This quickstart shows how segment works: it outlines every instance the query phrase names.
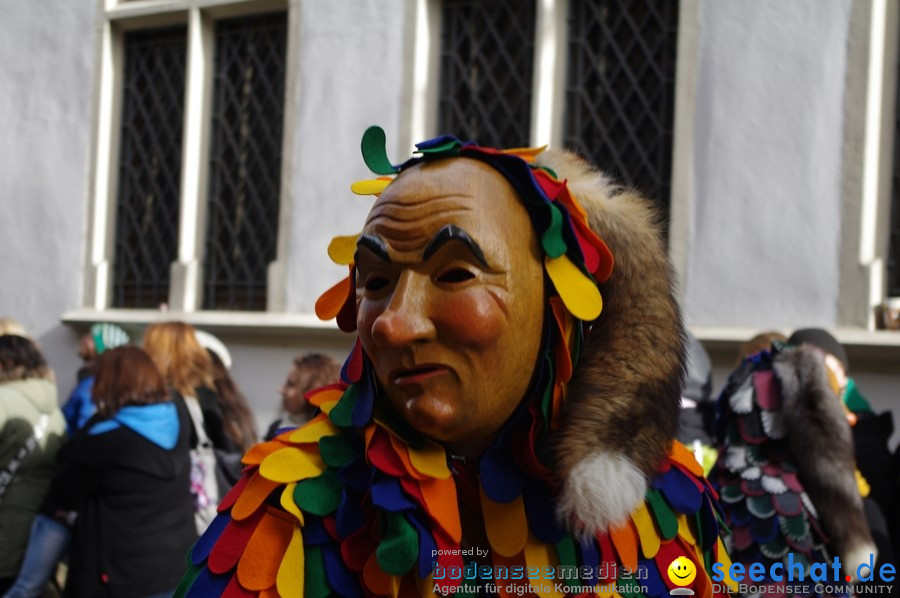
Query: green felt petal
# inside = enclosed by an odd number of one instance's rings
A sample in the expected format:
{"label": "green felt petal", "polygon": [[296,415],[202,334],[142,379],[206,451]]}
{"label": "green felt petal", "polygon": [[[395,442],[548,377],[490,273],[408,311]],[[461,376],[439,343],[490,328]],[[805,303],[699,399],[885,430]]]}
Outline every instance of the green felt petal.
{"label": "green felt petal", "polygon": [[556,548],[560,566],[579,566],[578,558],[575,543],[573,537],[569,535],[565,535],[560,541],[556,543]]}
{"label": "green felt petal", "polygon": [[650,488],[646,494],[646,499],[655,520],[660,531],[661,537],[666,540],[671,540],[677,535],[678,529],[678,523],[675,515],[658,490]]}
{"label": "green felt petal", "polygon": [[[620,576],[617,581],[617,590],[619,590],[618,594],[623,598],[644,598],[644,594],[640,592],[642,580],[634,578],[624,578]],[[629,592],[628,590],[634,590],[633,592]]]}
{"label": "green felt petal", "polygon": [[326,577],[325,570],[324,559],[320,548],[313,546],[305,549],[305,563],[304,567],[305,573],[305,598],[326,598],[331,594],[331,589]]}
{"label": "green felt petal", "polygon": [[351,441],[347,437],[340,435],[322,437],[319,442],[319,448],[322,458],[327,465],[335,468],[339,468],[347,464],[356,456],[356,452]]}
{"label": "green felt petal", "polygon": [[394,174],[399,171],[391,164],[386,153],[386,136],[384,131],[381,127],[375,126],[371,126],[364,133],[361,143],[361,148],[363,159],[367,166],[372,172],[382,175]]}
{"label": "green felt petal", "polygon": [[335,511],[339,504],[343,487],[333,470],[329,469],[319,476],[315,478],[304,480],[298,483],[294,491],[294,499],[297,505],[303,510],[314,515],[323,516]]}
{"label": "green felt petal", "polygon": [[424,149],[421,149],[417,144],[417,151],[425,155],[433,157],[441,157],[442,154],[447,154],[447,156],[455,156],[459,154],[458,149],[463,146],[459,140],[451,139],[440,145]]}
{"label": "green felt petal", "polygon": [[382,570],[392,575],[401,576],[411,569],[415,563],[418,555],[418,538],[415,528],[399,513],[386,513],[382,520],[384,528],[381,541],[376,549],[376,559]]}
{"label": "green felt petal", "polygon": [[190,566],[179,583],[173,594],[173,598],[183,598],[190,589],[194,582],[201,572],[201,568],[193,566]]}
{"label": "green felt petal", "polygon": [[349,386],[330,413],[329,417],[334,424],[343,428],[347,428],[352,426],[352,414],[357,398],[358,390],[356,384]]}
{"label": "green felt petal", "polygon": [[552,258],[557,258],[565,253],[567,248],[562,235],[563,216],[559,208],[552,204],[547,204],[551,216],[549,225],[542,235],[541,242],[545,254]]}

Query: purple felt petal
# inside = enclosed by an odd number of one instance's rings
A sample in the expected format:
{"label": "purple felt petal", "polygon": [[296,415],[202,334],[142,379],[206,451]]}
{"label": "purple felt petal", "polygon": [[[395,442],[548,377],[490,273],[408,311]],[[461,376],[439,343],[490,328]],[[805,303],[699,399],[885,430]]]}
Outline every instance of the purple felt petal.
{"label": "purple felt petal", "polygon": [[213,547],[225,528],[231,520],[230,514],[226,512],[217,515],[210,524],[208,528],[193,547],[191,553],[191,558],[193,565],[199,566],[206,561]]}
{"label": "purple felt petal", "polygon": [[372,501],[374,505],[381,507],[391,512],[397,512],[405,510],[416,510],[416,504],[407,497],[403,491],[399,482],[393,478],[383,477],[372,485],[371,490]]}
{"label": "purple felt petal", "polygon": [[755,392],[756,403],[764,410],[771,411],[781,408],[781,398],[776,386],[772,370],[761,370],[753,373],[753,381]]}
{"label": "purple felt petal", "polygon": [[702,495],[695,484],[680,470],[676,467],[671,467],[668,471],[656,477],[660,480],[660,489],[670,506],[678,513],[695,513],[700,507]]}

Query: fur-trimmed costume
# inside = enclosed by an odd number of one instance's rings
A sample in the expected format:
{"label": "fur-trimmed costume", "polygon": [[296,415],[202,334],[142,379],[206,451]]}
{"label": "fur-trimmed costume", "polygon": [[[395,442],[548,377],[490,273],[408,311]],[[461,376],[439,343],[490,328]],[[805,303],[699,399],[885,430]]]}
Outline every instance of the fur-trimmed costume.
{"label": "fur-trimmed costume", "polygon": [[851,431],[840,402],[829,384],[821,352],[804,345],[794,347],[776,342],[771,349],[748,357],[731,376],[720,398],[719,432],[721,448],[718,462],[710,477],[719,490],[731,532],[730,549],[735,563],[762,563],[768,572],[773,563],[801,562],[808,581],[811,563],[831,563],[836,555],[843,566],[837,583],[843,583],[845,575],[855,576],[857,566],[867,562],[876,551],[865,520],[857,480]]}
{"label": "fur-trimmed costume", "polygon": [[[631,595],[665,596],[675,587],[666,571],[682,555],[695,564],[698,576],[690,586],[699,596],[712,596],[711,569],[715,562],[730,564],[720,539],[716,496],[690,453],[673,439],[677,417],[684,352],[680,314],[671,292],[671,275],[652,213],[644,201],[609,184],[603,176],[570,154],[536,150],[500,152],[444,137],[417,146],[423,155],[400,168],[425,160],[462,157],[487,162],[509,181],[528,210],[545,254],[546,294],[543,341],[528,392],[487,450],[475,461],[459,458],[410,427],[383,398],[368,357],[358,340],[344,367],[341,383],[307,395],[322,412],[306,425],[249,450],[244,477],[219,505],[220,514],[190,554],[190,568],[178,596],[397,596],[466,595],[473,590],[507,596],[535,593],[542,596]],[[353,288],[348,279],[327,292],[316,308],[320,316],[337,317],[342,329],[355,330]],[[481,518],[486,538],[463,538],[460,508]],[[374,155],[363,140],[365,161],[380,175],[397,171],[382,156]],[[355,237],[331,247],[332,257],[352,267]],[[354,188],[380,192],[390,180],[374,180]]]}

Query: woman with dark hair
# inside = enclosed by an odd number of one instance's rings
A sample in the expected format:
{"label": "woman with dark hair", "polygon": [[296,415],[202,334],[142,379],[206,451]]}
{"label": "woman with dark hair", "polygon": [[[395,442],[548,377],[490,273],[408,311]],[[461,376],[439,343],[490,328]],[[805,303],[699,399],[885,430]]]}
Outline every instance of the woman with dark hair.
{"label": "woman with dark hair", "polygon": [[73,528],[65,595],[76,596],[145,597],[170,595],[184,567],[184,554],[196,538],[189,485],[190,473],[189,441],[191,424],[183,404],[172,400],[164,380],[147,354],[138,347],[124,346],[102,353],[96,363],[92,397],[97,412],[60,452],[60,464],[43,510]]}
{"label": "woman with dark hair", "polygon": [[0,539],[0,594],[11,585],[17,574],[25,552],[30,528],[39,506],[47,491],[53,474],[56,454],[65,436],[65,421],[58,407],[57,391],[52,372],[34,342],[20,335],[0,335]]}

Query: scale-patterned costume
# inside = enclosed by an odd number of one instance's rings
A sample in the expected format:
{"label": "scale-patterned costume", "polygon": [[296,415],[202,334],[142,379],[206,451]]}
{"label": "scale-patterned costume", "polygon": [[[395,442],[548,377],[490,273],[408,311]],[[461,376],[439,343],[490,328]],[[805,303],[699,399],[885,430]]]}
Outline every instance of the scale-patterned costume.
{"label": "scale-patterned costume", "polygon": [[[321,411],[312,421],[249,450],[243,477],[219,505],[219,515],[189,554],[189,568],[177,596],[463,596],[474,590],[502,596],[624,595],[666,596],[675,587],[666,571],[673,560],[683,555],[696,564],[697,576],[692,586],[698,596],[718,595],[710,580],[714,562],[730,565],[719,536],[721,517],[715,495],[689,451],[670,437],[678,406],[683,344],[678,314],[669,289],[668,267],[654,229],[642,218],[598,212],[617,201],[632,207],[633,200],[573,158],[534,150],[497,151],[443,138],[417,145],[422,156],[402,166],[437,158],[464,157],[488,162],[512,184],[529,213],[544,251],[547,293],[543,340],[529,392],[477,463],[454,458],[441,446],[413,430],[384,400],[367,356],[358,339],[336,384],[310,393],[307,399]],[[354,331],[353,258],[356,236],[337,238],[329,248],[333,260],[350,266],[350,277],[326,293],[316,306],[320,317],[337,317],[341,329]],[[383,154],[383,131],[369,130],[362,144],[367,163],[378,175],[396,172]],[[488,545],[480,546],[463,537],[459,505],[481,515]],[[633,295],[643,293],[648,305],[663,305],[664,311],[651,318],[633,306]],[[385,178],[355,184],[357,193],[380,193],[391,181]],[[636,275],[656,267],[663,279],[656,288]],[[633,257],[617,254],[614,272],[611,252],[627,251],[630,242],[642,247]],[[643,368],[642,375],[632,379],[619,373]],[[474,548],[487,555],[481,559],[465,555]],[[666,329],[665,343],[654,335]],[[587,334],[599,340],[584,344]]]}

